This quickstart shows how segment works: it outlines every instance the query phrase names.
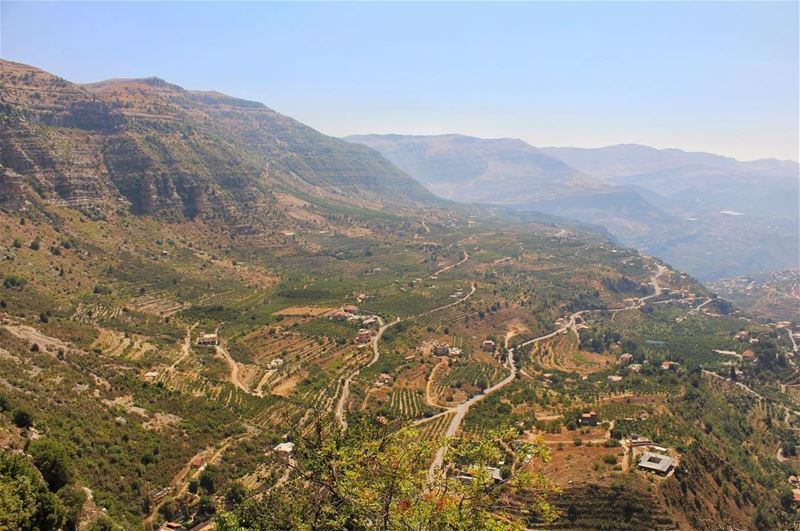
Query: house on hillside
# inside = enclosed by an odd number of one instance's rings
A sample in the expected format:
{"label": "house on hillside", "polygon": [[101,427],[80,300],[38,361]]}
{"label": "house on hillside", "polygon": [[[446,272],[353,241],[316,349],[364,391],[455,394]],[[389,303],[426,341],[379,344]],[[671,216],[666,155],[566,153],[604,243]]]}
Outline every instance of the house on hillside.
{"label": "house on hillside", "polygon": [[363,328],[359,330],[356,339],[357,343],[364,344],[370,342],[372,336],[372,332],[368,329]]}
{"label": "house on hillside", "polygon": [[354,315],[358,313],[358,307],[354,305],[345,305],[340,309],[344,312],[351,315]]}
{"label": "house on hillside", "polygon": [[598,414],[594,411],[589,412],[580,414],[576,419],[578,424],[582,426],[598,426]]}
{"label": "house on hillside", "polygon": [[496,345],[495,347],[495,342],[491,340],[485,340],[482,345],[482,350],[485,352],[489,353],[493,353],[495,351]]}
{"label": "house on hillside", "polygon": [[219,343],[219,339],[217,333],[208,333],[204,334],[197,339],[197,345],[205,347],[216,347]]}
{"label": "house on hillside", "polygon": [[433,349],[432,351],[434,355],[439,356],[447,356],[450,352],[450,348],[448,344],[442,342],[438,342],[433,345]]}
{"label": "house on hillside", "polygon": [[628,367],[630,371],[638,373],[641,371],[642,367],[642,365],[640,364],[632,364],[628,366]]}
{"label": "house on hillside", "polygon": [[618,363],[622,364],[626,364],[631,362],[633,359],[633,355],[629,353],[624,353],[620,355],[618,359]]}
{"label": "house on hillside", "polygon": [[671,472],[674,466],[674,462],[673,458],[666,455],[649,452],[644,452],[637,466],[641,470],[658,474],[656,475],[666,476]]}
{"label": "house on hillside", "polygon": [[664,361],[661,365],[661,369],[664,370],[676,370],[679,368],[680,364],[676,362],[672,361]]}
{"label": "house on hillside", "polygon": [[391,385],[392,381],[392,377],[390,374],[386,373],[381,373],[378,378],[377,383],[379,385]]}
{"label": "house on hillside", "polygon": [[755,354],[752,350],[748,349],[742,353],[742,359],[747,360],[752,360],[755,358]]}

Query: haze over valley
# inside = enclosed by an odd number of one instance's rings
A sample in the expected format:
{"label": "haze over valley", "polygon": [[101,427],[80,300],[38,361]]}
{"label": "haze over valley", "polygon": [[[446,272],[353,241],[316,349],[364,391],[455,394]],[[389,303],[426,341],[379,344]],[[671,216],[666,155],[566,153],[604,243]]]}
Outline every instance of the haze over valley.
{"label": "haze over valley", "polygon": [[482,139],[457,135],[423,136],[385,135],[358,135],[346,139],[375,148],[388,159],[439,196],[457,201],[499,204],[519,209],[540,211],[603,226],[625,244],[662,258],[704,280],[796,267],[800,260],[800,239],[797,200],[800,195],[800,166],[794,161],[762,160],[747,162],[705,153],[692,153],[674,149],[660,150],[639,145],[622,145],[593,149],[569,148],[537,148],[515,139]]}

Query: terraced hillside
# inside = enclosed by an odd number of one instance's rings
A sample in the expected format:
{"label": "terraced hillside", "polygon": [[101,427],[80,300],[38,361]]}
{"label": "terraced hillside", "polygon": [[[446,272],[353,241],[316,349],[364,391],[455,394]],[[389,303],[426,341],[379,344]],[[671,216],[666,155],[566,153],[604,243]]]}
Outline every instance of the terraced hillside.
{"label": "terraced hillside", "polygon": [[[465,209],[422,203],[383,209],[384,185],[354,185],[366,199],[341,198],[329,187],[367,171],[358,156],[328,176],[316,174],[351,155],[325,144],[280,157],[266,179],[260,170],[242,181],[239,169],[265,166],[267,111],[210,94],[189,93],[156,81],[123,81],[79,88],[29,68],[3,63],[11,101],[3,110],[11,173],[22,182],[0,212],[0,442],[2,460],[16,453],[35,468],[37,446],[45,446],[63,466],[65,483],[50,494],[82,524],[147,530],[169,520],[190,527],[208,525],[217,513],[236,511],[243,499],[257,503],[306,482],[293,466],[290,442],[299,446],[326,426],[346,439],[352,426],[366,425],[391,431],[414,425],[416,438],[456,437],[477,442],[497,428],[512,428],[505,452],[531,442],[543,458],[492,462],[504,482],[519,470],[540,471],[561,489],[550,497],[561,513],[553,525],[527,506],[549,489],[531,484],[496,515],[531,528],[789,528],[796,523],[788,477],[798,474],[798,374],[791,325],[753,321],[688,276],[591,231],[496,209]],[[457,478],[468,465],[444,443],[417,473]],[[644,449],[661,447],[678,465],[664,478],[636,469]],[[237,143],[226,120],[245,120],[245,115],[260,123],[250,132],[256,151],[222,152]],[[116,141],[136,143],[145,155],[127,153],[116,160],[140,161],[147,171],[124,173],[107,154]],[[209,188],[212,205],[192,213],[180,180]],[[149,176],[164,171],[158,194],[131,195],[132,179]],[[75,146],[104,146],[90,172],[87,152],[71,151],[65,139],[75,134]],[[630,507],[634,493],[650,504],[644,508]],[[52,87],[35,98],[24,86]],[[2,495],[22,496],[0,481]],[[592,411],[599,416],[592,425],[580,421]],[[292,171],[273,181],[274,167]]]}

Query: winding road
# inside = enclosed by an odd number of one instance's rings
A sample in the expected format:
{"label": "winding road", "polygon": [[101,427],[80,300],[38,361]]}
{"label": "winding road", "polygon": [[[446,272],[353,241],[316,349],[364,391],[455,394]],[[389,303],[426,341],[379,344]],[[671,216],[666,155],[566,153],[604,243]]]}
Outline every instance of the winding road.
{"label": "winding road", "polygon": [[451,265],[443,268],[439,270],[429,277],[432,279],[437,279],[439,274],[449,271],[462,264],[468,260],[469,256],[465,249],[463,250],[464,254],[464,258],[458,262]]}
{"label": "winding road", "polygon": [[[415,422],[414,425],[422,424],[431,420],[450,413],[456,413],[445,430],[445,437],[453,437],[458,431],[467,413],[473,405],[510,384],[516,376],[517,372],[514,355],[516,349],[530,345],[534,343],[552,338],[569,330],[578,335],[577,326],[577,319],[583,314],[590,310],[581,310],[570,315],[563,326],[552,332],[531,339],[521,343],[514,348],[509,349],[506,366],[510,370],[510,374],[500,382],[486,389],[481,393],[454,407],[428,418]],[[661,295],[662,289],[657,278],[667,270],[666,266],[656,263],[657,271],[650,277],[655,293],[639,299],[637,306],[641,305],[644,301]],[[446,446],[438,450],[430,467],[428,477],[432,480],[437,470],[441,468],[447,450]]]}
{"label": "winding road", "polygon": [[[392,323],[385,324],[382,317],[375,315],[380,327],[377,332],[373,337],[371,343],[373,351],[373,358],[369,363],[353,372],[343,381],[342,390],[336,405],[334,415],[341,428],[345,429],[347,425],[345,410],[346,403],[350,392],[350,385],[353,379],[359,375],[361,371],[375,364],[380,358],[379,342],[382,337],[385,330],[392,326],[396,325],[405,320],[411,320],[423,316],[431,314],[464,302],[470,298],[477,290],[476,284],[472,284],[470,292],[463,297],[455,301],[405,319],[397,318]],[[452,269],[470,259],[468,253],[464,250],[464,258],[460,261],[437,272],[431,278],[436,278],[439,273]]]}
{"label": "winding road", "polygon": [[342,387],[342,392],[336,405],[335,410],[335,417],[342,429],[347,429],[347,423],[344,412],[345,405],[349,395],[351,382],[355,377],[359,375],[361,370],[368,368],[377,362],[380,356],[378,344],[385,330],[401,322],[399,318],[390,323],[385,324],[381,316],[375,316],[379,324],[379,328],[376,334],[372,337],[371,344],[373,352],[373,357],[366,365],[352,373],[344,380]]}

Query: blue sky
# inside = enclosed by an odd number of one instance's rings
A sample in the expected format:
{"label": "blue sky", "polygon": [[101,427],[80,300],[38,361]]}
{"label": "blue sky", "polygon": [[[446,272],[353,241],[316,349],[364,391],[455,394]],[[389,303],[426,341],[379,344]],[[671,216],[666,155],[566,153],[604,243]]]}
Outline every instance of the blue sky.
{"label": "blue sky", "polygon": [[53,3],[21,3],[2,0],[0,7],[0,57],[31,64],[80,83],[115,77],[157,76],[191,89],[211,89],[259,101],[331,135],[377,132],[433,134],[455,132],[487,137],[519,137],[535,145],[597,146],[628,142],[715,152],[743,159],[770,157],[798,159],[798,3],[430,3]]}

